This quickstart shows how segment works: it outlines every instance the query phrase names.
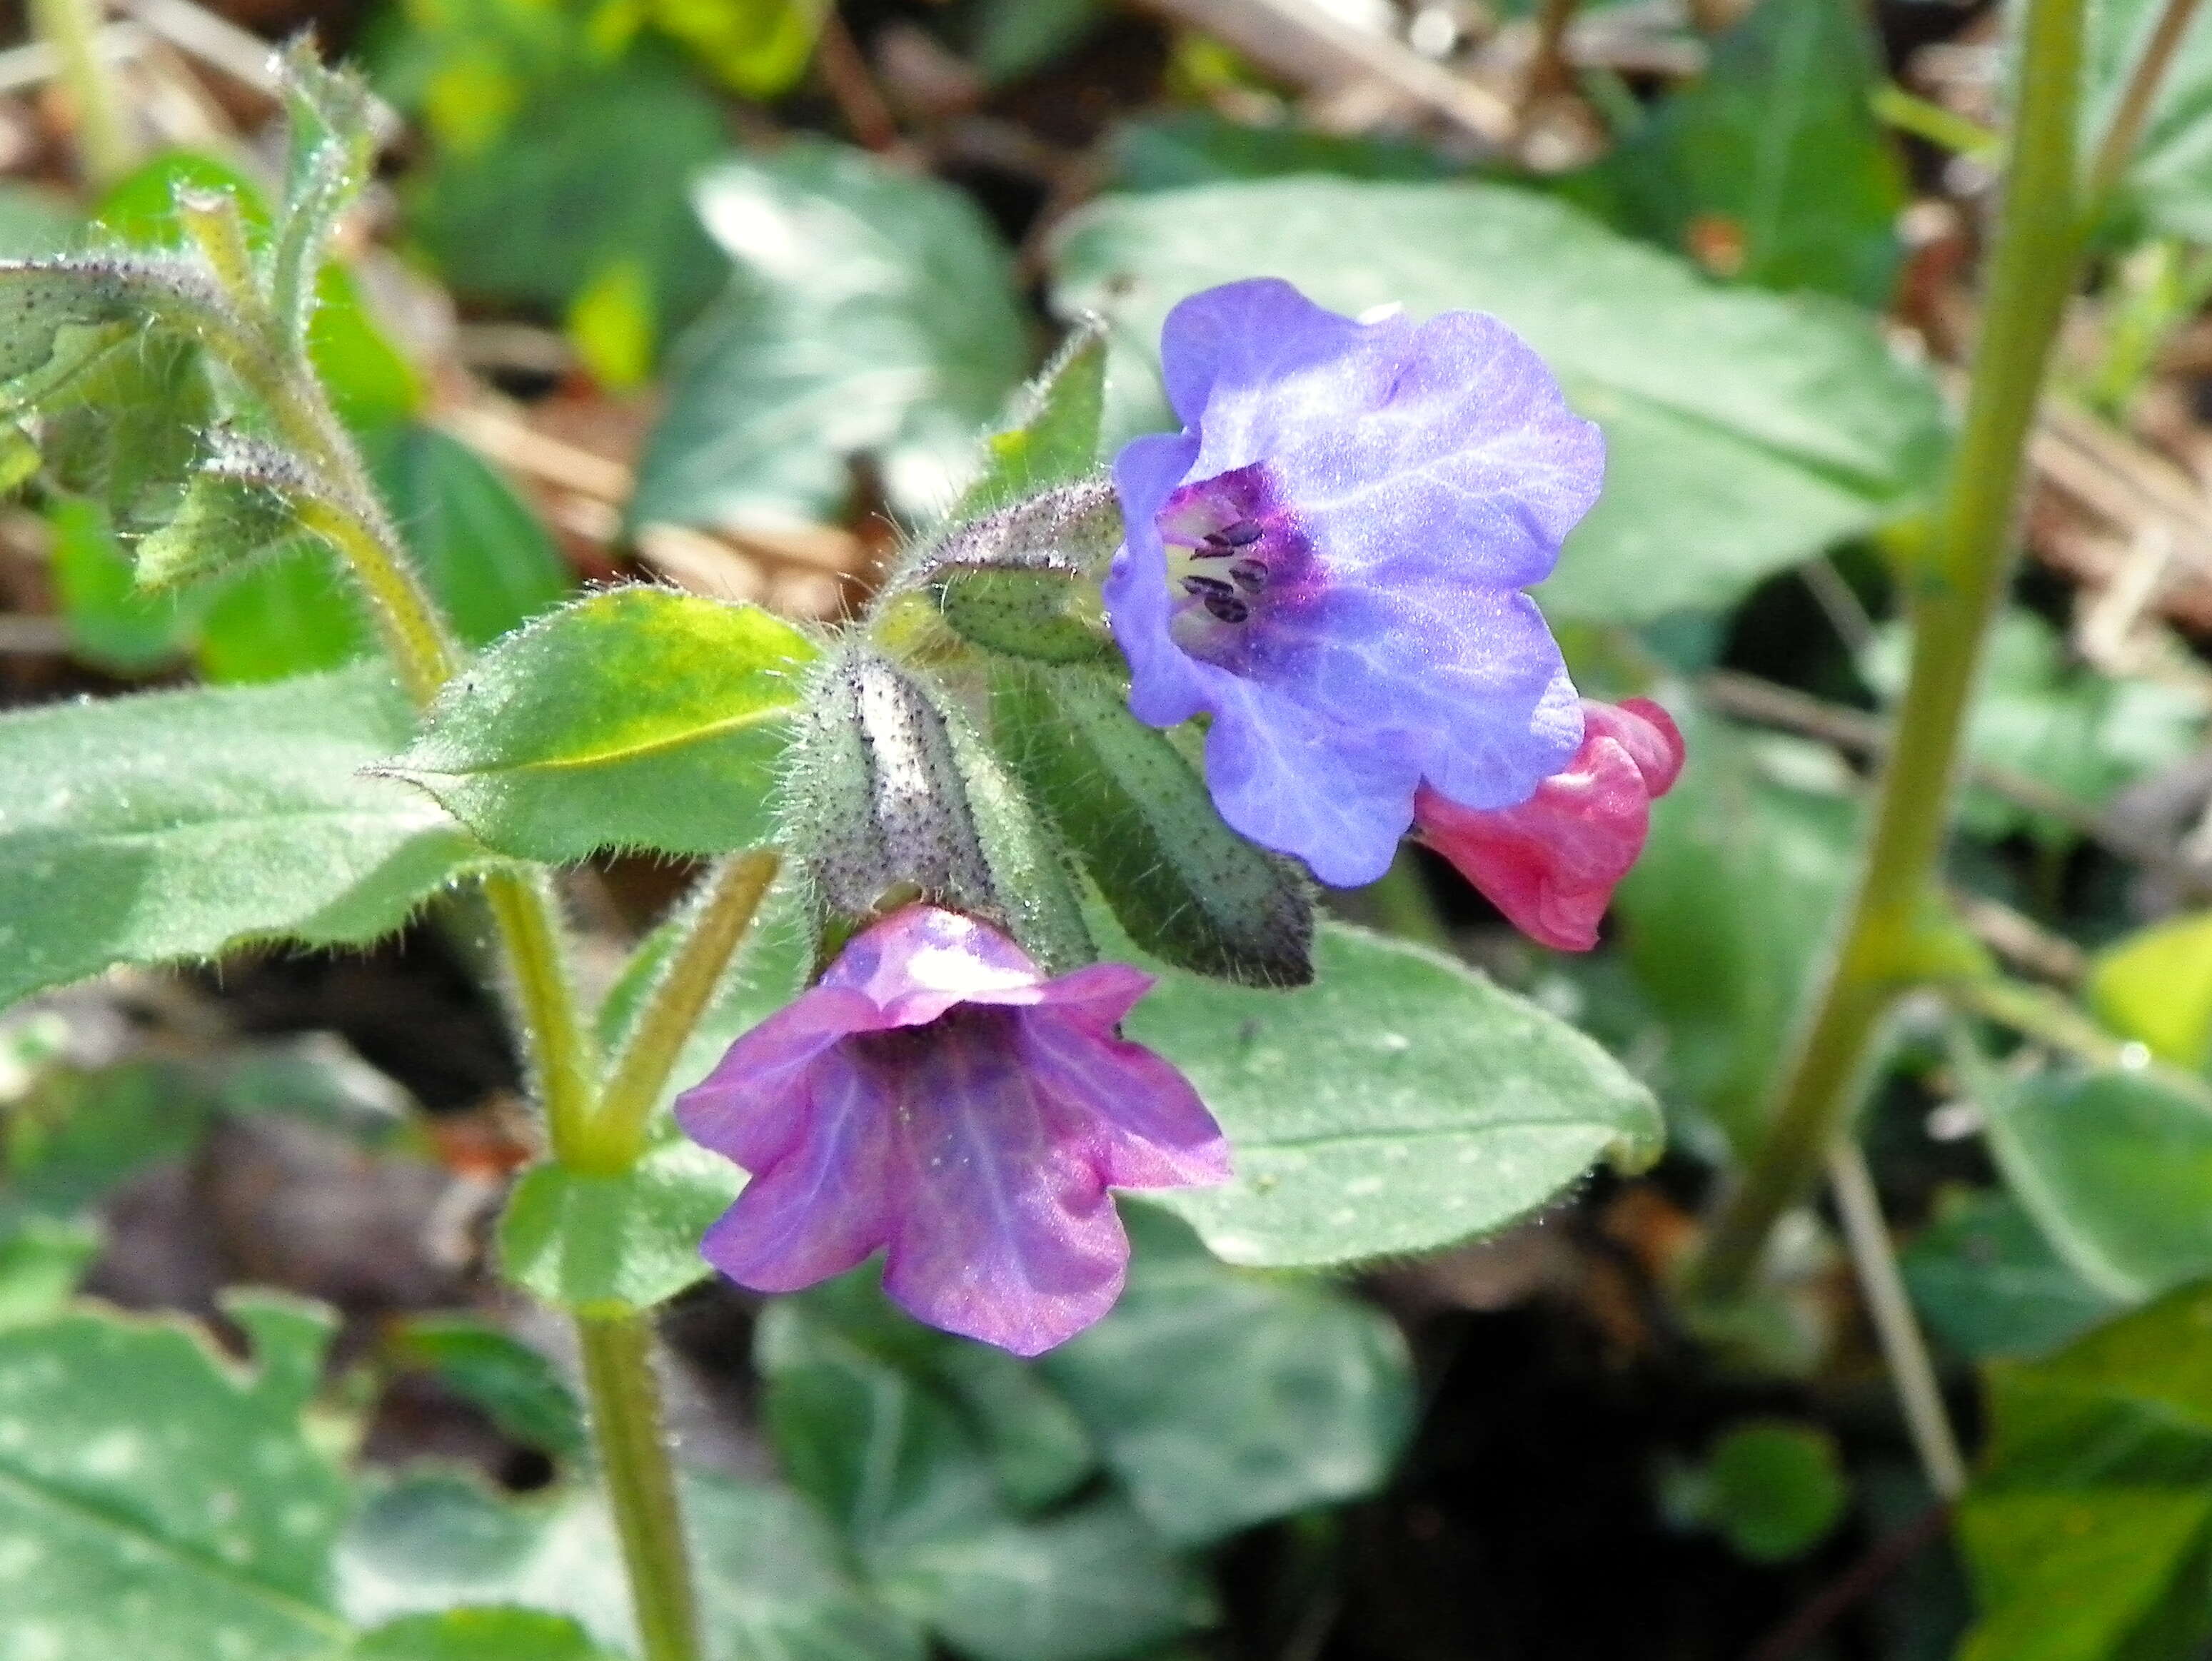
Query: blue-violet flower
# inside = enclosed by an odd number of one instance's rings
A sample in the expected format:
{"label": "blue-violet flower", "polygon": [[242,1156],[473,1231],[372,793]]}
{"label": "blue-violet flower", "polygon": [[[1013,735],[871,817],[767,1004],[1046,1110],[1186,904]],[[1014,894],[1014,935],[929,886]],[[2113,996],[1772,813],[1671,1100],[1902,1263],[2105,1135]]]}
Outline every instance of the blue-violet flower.
{"label": "blue-violet flower", "polygon": [[1418,324],[1400,313],[1364,323],[1322,309],[1282,280],[1255,278],[1194,294],[1171,311],[1161,336],[1164,385],[1183,432],[1134,439],[1115,463],[1127,539],[1103,585],[1110,622],[1132,670],[1131,710],[1158,727],[1209,714],[1205,770],[1216,805],[1231,825],[1260,844],[1302,858],[1322,882],[1349,887],[1379,878],[1409,824],[1419,786],[1474,809],[1519,803],[1571,758],[1582,739],[1582,713],[1554,642],[1526,588],[1550,573],[1564,538],[1597,497],[1603,444],[1596,427],[1574,415],[1539,356],[1494,317],[1453,311]]}
{"label": "blue-violet flower", "polygon": [[919,903],[903,907],[854,937],[814,987],[740,1037],[706,1080],[678,1098],[676,1116],[690,1137],[747,1169],[752,1179],[702,1242],[706,1258],[733,1280],[760,1291],[791,1291],[848,1270],[885,1247],[884,1290],[918,1319],[1028,1355],[1058,1344],[1105,1314],[1121,1290],[1129,1250],[1109,1187],[1162,1188],[1222,1181],[1230,1174],[1228,1149],[1213,1119],[1181,1073],[1156,1053],[1118,1036],[1117,1024],[1153,983],[1150,975],[1107,962],[1050,979],[1007,937],[970,917]]}

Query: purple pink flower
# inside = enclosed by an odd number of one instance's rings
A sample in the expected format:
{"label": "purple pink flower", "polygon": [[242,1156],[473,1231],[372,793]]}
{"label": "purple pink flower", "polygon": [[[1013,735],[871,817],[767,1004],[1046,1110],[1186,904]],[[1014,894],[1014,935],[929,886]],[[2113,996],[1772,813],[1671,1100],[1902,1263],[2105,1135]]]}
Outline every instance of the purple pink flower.
{"label": "purple pink flower", "polygon": [[749,1171],[751,1180],[702,1243],[706,1258],[738,1283],[768,1293],[793,1290],[848,1270],[884,1249],[885,1291],[918,1319],[1028,1355],[1050,1349],[1103,1316],[1121,1291],[1129,1249],[1109,1189],[1171,1187],[1223,1181],[1230,1173],[1228,1146],[1189,1083],[1160,1056],[1118,1035],[1117,1024],[1153,983],[1137,969],[1105,962],[1049,979],[1006,937],[967,916],[919,903],[891,914],[854,937],[813,988],[739,1038],[706,1080],[678,1098],[676,1114],[686,1133]]}
{"label": "purple pink flower", "polygon": [[1133,712],[1159,727],[1206,714],[1206,777],[1224,819],[1255,842],[1302,858],[1322,882],[1356,886],[1384,873],[1421,789],[1470,809],[1501,809],[1525,801],[1581,744],[1582,712],[1555,644],[1526,589],[1551,573],[1562,541],[1596,498],[1603,466],[1599,431],[1568,409],[1555,379],[1533,350],[1493,317],[1456,311],[1417,324],[1400,314],[1364,323],[1322,309],[1281,280],[1257,279],[1208,289],[1170,312],[1161,337],[1165,388],[1184,431],[1133,440],[1115,464],[1127,538],[1104,585],[1110,621],[1131,669]]}
{"label": "purple pink flower", "polygon": [[1584,951],[1596,944],[1598,927],[1615,888],[1639,856],[1649,832],[1650,801],[1665,794],[1678,777],[1686,755],[1680,730],[1664,709],[1645,699],[1631,699],[1616,706],[1592,701],[1583,704],[1584,740],[1570,765],[1545,780],[1525,803],[1501,809],[1472,810],[1426,789],[1416,799],[1419,837],[1445,857],[1520,930],[1547,946]]}

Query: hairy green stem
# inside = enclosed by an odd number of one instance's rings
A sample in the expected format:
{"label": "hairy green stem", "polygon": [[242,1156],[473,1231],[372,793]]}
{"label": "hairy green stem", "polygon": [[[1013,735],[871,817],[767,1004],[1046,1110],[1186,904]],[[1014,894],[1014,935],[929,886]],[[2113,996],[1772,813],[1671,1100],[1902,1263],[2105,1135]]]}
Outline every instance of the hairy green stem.
{"label": "hairy green stem", "polygon": [[118,97],[110,66],[101,57],[99,38],[103,10],[99,0],[30,0],[34,32],[52,48],[58,61],[58,76],[73,107],[78,144],[86,179],[95,190],[103,190],[127,173],[136,161],[136,147]]}
{"label": "hairy green stem", "polygon": [[728,857],[709,871],[684,921],[682,938],[651,990],[606,1077],[583,1161],[595,1168],[627,1169],[646,1147],[652,1114],[684,1043],[696,1026],[734,953],[749,931],[779,869],[779,857],[771,851],[760,850]]}
{"label": "hairy green stem", "polygon": [[555,1158],[564,1165],[583,1167],[592,1143],[595,1115],[589,1045],[569,976],[556,894],[546,873],[502,869],[484,876],[480,885],[502,942],[520,1033],[526,1048],[529,1071],[545,1116],[549,1142]]}
{"label": "hairy green stem", "polygon": [[1940,1383],[1899,1271],[1871,1173],[1856,1143],[1845,1136],[1831,1146],[1827,1159],[1829,1179],[1854,1269],[1912,1441],[1929,1486],[1941,1500],[1955,1500],[1966,1486],[1966,1469],[1941,1393]]}
{"label": "hairy green stem", "polygon": [[1895,993],[1914,976],[1927,916],[1938,906],[1937,867],[1948,827],[1963,724],[1976,684],[1984,636],[2011,578],[2022,458],[2049,355],[2081,258],[2075,146],[2084,0],[2031,0],[2023,33],[2017,127],[1996,228],[1984,317],[1962,433],[1928,544],[1906,573],[1913,627],[1910,674],[1876,797],[1866,866],[1842,937],[1786,1069],[1760,1144],[1720,1215],[1691,1279],[1694,1294],[1725,1299],[1745,1288],[1779,1215],[1809,1191],[1832,1146],[1845,1131],[1884,1016]]}
{"label": "hairy green stem", "polygon": [[[282,438],[322,476],[322,489],[304,516],[343,559],[363,590],[396,671],[418,706],[428,703],[462,665],[462,652],[436,603],[416,573],[354,445],[301,349],[264,312],[244,332],[222,318],[209,331],[210,343],[262,397]],[[689,1569],[673,1473],[649,1361],[650,1330],[641,1315],[606,1319],[578,1316],[594,1439],[605,1473],[647,1661],[696,1661],[698,1652]],[[546,873],[505,868],[485,876],[481,886],[501,944],[518,1027],[556,1161],[596,1170],[594,1075],[589,1037],[569,976],[557,897]]]}
{"label": "hairy green stem", "polygon": [[629,1577],[642,1661],[696,1661],[701,1654],[690,1573],[673,1476],[664,1439],[659,1389],[651,1365],[652,1327],[642,1314],[578,1318],[589,1415]]}

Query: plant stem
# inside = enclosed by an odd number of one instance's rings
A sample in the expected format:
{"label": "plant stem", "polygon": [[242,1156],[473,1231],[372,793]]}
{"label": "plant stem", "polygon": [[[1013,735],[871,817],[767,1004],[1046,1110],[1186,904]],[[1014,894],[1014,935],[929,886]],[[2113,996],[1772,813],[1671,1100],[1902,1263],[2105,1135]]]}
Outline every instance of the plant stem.
{"label": "plant stem", "polygon": [[726,858],[707,876],[684,922],[684,935],[653,986],[602,1088],[585,1161],[594,1167],[622,1170],[635,1161],[645,1146],[650,1116],[687,1037],[692,1033],[737,949],[749,931],[781,864],[775,852],[762,850]]}
{"label": "plant stem", "polygon": [[99,0],[33,0],[30,8],[35,33],[52,48],[58,60],[60,79],[72,104],[80,153],[87,183],[100,191],[128,173],[136,161],[135,147],[110,70],[100,54],[100,39],[103,9]]}
{"label": "plant stem", "polygon": [[[210,331],[210,343],[262,397],[282,438],[323,475],[321,498],[302,514],[341,555],[363,589],[395,670],[417,706],[426,705],[462,665],[462,652],[436,603],[415,571],[360,456],[302,350],[264,316],[256,339],[226,328]],[[675,1482],[648,1359],[650,1331],[642,1315],[604,1318],[578,1316],[594,1440],[605,1475],[646,1661],[697,1661],[696,1618]],[[508,969],[516,1021],[556,1161],[590,1170],[596,1116],[590,1044],[569,977],[556,894],[545,872],[507,868],[489,873],[481,882]]]}
{"label": "plant stem", "polygon": [[1844,1132],[1882,1020],[1897,990],[1910,979],[1927,909],[1937,904],[1936,870],[1948,824],[1964,718],[1976,684],[1985,632],[2009,584],[2023,453],[2047,359],[2079,263],[2082,233],[2077,209],[2075,142],[2084,0],[2031,0],[2023,33],[2018,124],[1996,234],[1984,315],[1963,429],[1928,547],[1907,573],[1914,628],[1909,680],[1898,712],[1895,739],[1878,789],[1866,866],[1843,937],[1787,1068],[1760,1146],[1720,1215],[1691,1280],[1692,1293],[1721,1299],[1740,1294],[1754,1270],[1775,1221],[1809,1190],[1830,1148]]}
{"label": "plant stem", "polygon": [[1871,1173],[1856,1143],[1845,1136],[1832,1145],[1826,1160],[1829,1176],[1850,1254],[1913,1444],[1932,1490],[1945,1502],[1956,1499],[1967,1484],[1965,1464],[1942,1397],[1940,1385],[1898,1268]]}
{"label": "plant stem", "polygon": [[663,1439],[659,1387],[650,1363],[651,1327],[645,1315],[578,1318],[587,1402],[604,1480],[617,1524],[631,1593],[643,1661],[697,1661],[700,1652],[690,1573],[672,1470]]}
{"label": "plant stem", "polygon": [[545,873],[501,869],[482,878],[482,889],[500,935],[511,981],[518,1028],[527,1051],[528,1070],[545,1114],[549,1143],[555,1158],[564,1165],[589,1169],[582,1157],[592,1144],[595,1115],[588,1045],[569,977],[562,943],[557,897]]}
{"label": "plant stem", "polygon": [[2201,0],[2166,0],[2095,152],[2084,187],[2085,219],[2093,222],[2132,157],[2166,71],[2198,8]]}

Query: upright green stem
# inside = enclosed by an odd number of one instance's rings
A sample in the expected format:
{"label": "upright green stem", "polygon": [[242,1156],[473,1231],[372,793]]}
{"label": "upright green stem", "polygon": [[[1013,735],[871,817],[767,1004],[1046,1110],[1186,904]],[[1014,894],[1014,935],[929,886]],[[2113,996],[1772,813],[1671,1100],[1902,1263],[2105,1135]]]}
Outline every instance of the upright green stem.
{"label": "upright green stem", "polygon": [[[363,589],[396,670],[417,705],[426,705],[461,666],[462,654],[441,613],[411,566],[356,448],[301,352],[273,330],[253,340],[224,329],[210,341],[261,395],[283,439],[325,476],[323,500],[306,509],[313,524],[342,555]],[[591,1420],[623,1550],[645,1661],[698,1661],[699,1649],[678,1500],[649,1357],[652,1327],[642,1313],[609,1318],[577,1317]],[[598,1170],[594,1080],[588,1034],[568,975],[557,899],[545,874],[498,870],[483,879],[483,889],[502,945],[520,1029],[556,1161],[576,1169]]]}
{"label": "upright green stem", "polygon": [[564,1165],[581,1166],[593,1137],[594,1110],[590,1048],[567,968],[567,953],[562,949],[557,897],[545,874],[501,870],[485,876],[481,887],[501,937],[530,1074],[545,1114],[549,1142],[555,1158]]}
{"label": "upright green stem", "polygon": [[1984,638],[2012,574],[2016,511],[2025,446],[2051,343],[2076,275],[2081,246],[2075,149],[2084,0],[2031,0],[2023,35],[2018,112],[1964,427],[1929,546],[1908,574],[1913,625],[1911,663],[1888,761],[1877,791],[1867,864],[1842,939],[1786,1070],[1761,1144],[1717,1221],[1692,1280],[1694,1292],[1723,1298],[1742,1290],[1779,1215],[1810,1190],[1831,1146],[1844,1131],[1891,998],[1912,973],[1924,919],[1939,904],[1936,875],[1948,824],[1963,724],[1976,684]]}
{"label": "upright green stem", "polygon": [[667,1457],[658,1385],[650,1364],[651,1329],[644,1315],[633,1314],[610,1318],[580,1318],[577,1320],[595,1443],[621,1543],[644,1661],[696,1661],[700,1651],[690,1571],[672,1467]]}
{"label": "upright green stem", "polygon": [[685,1040],[698,1023],[733,953],[750,929],[780,866],[777,854],[763,850],[728,857],[702,881],[696,901],[689,908],[682,939],[654,982],[623,1047],[609,1069],[593,1121],[590,1148],[581,1150],[580,1162],[598,1168],[624,1169],[637,1160],[645,1146],[650,1116]]}
{"label": "upright green stem", "polygon": [[57,53],[60,81],[68,92],[76,124],[76,135],[86,180],[98,191],[127,173],[135,162],[135,149],[109,66],[100,55],[99,39],[102,10],[98,0],[32,0],[30,9],[34,30]]}

